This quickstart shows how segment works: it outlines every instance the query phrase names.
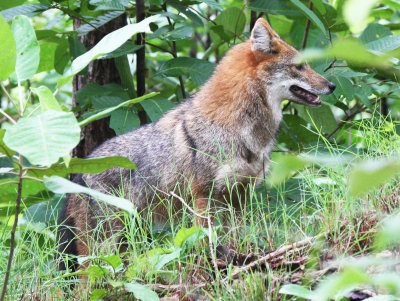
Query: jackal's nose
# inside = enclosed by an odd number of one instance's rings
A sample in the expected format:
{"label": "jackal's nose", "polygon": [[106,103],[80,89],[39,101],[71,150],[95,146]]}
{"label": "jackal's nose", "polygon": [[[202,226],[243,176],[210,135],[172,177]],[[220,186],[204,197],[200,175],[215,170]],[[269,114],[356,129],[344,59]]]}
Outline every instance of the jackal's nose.
{"label": "jackal's nose", "polygon": [[330,90],[331,93],[335,90],[336,86],[334,83],[330,82],[329,82],[328,86]]}

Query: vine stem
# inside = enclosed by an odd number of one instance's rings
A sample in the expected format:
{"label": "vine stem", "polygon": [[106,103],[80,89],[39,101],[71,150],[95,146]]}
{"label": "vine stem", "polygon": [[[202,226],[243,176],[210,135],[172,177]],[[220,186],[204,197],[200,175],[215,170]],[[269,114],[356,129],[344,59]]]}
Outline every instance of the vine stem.
{"label": "vine stem", "polygon": [[15,246],[15,235],[18,222],[18,218],[19,214],[22,195],[22,191],[23,173],[24,172],[23,165],[23,159],[21,155],[19,157],[19,176],[16,201],[16,206],[13,226],[11,232],[11,239],[9,256],[8,260],[6,273],[1,294],[0,301],[4,301],[5,297],[8,283],[11,269]]}

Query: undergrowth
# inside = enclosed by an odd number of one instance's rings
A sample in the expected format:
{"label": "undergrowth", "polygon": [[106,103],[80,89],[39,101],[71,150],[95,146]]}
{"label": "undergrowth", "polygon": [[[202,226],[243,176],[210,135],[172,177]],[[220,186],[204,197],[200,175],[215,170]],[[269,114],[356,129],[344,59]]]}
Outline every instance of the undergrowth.
{"label": "undergrowth", "polygon": [[[359,160],[374,159],[397,155],[400,139],[392,122],[376,119],[359,121],[352,125],[353,145],[346,148],[331,144],[321,136],[320,143],[310,146],[302,156],[313,158],[314,163],[299,171],[288,180],[273,187],[263,181],[259,186],[251,185],[243,202],[244,210],[240,216],[235,214],[232,208],[218,210],[214,215],[213,239],[216,246],[224,246],[222,253],[220,247],[210,251],[207,241],[208,230],[195,227],[193,215],[184,207],[179,215],[170,214],[168,224],[160,227],[151,223],[151,214],[139,219],[131,216],[120,216],[126,225],[123,239],[118,247],[111,241],[89,241],[94,256],[79,259],[83,271],[72,274],[57,271],[58,252],[55,237],[57,226],[54,221],[55,214],[47,223],[34,223],[24,218],[19,227],[11,280],[8,288],[9,300],[63,300],[67,298],[117,300],[133,298],[132,291],[138,299],[138,287],[147,298],[154,297],[148,289],[163,297],[192,300],[289,300],[294,298],[279,293],[280,286],[289,283],[301,284],[305,287],[313,287],[325,276],[333,271],[331,263],[349,256],[359,256],[371,253],[375,235],[383,218],[398,211],[400,197],[397,179],[383,185],[360,198],[348,197],[347,178],[351,165]],[[291,250],[243,272],[232,278],[235,269],[246,266],[264,255],[309,237],[315,237],[312,243]],[[0,235],[0,264],[3,278],[7,262],[9,243],[8,233],[3,226]],[[218,271],[213,266],[211,252],[216,252]],[[272,161],[280,155],[274,153]],[[85,284],[78,279],[86,279]],[[232,193],[236,193],[233,184]]]}

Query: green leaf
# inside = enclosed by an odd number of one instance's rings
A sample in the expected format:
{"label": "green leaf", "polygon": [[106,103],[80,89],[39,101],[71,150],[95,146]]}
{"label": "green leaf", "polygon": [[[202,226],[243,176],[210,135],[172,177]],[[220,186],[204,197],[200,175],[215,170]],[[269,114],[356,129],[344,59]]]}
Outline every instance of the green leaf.
{"label": "green leaf", "polygon": [[95,289],[91,292],[90,296],[90,300],[92,301],[103,300],[103,298],[110,294],[110,291],[106,289]]}
{"label": "green leaf", "polygon": [[144,47],[143,45],[136,45],[135,42],[131,41],[127,41],[117,49],[112,52],[108,53],[97,58],[100,59],[106,59],[115,58],[123,56],[127,54],[132,54],[136,52],[138,50]]}
{"label": "green leaf", "polygon": [[271,14],[282,15],[291,16],[295,16],[299,15],[299,12],[290,5],[288,1],[272,0],[267,1],[263,0],[255,0],[249,2],[248,7],[251,10],[258,12],[265,12]]}
{"label": "green leaf", "polygon": [[114,19],[120,16],[125,12],[120,10],[119,10],[117,11],[113,11],[107,12],[103,15],[96,18],[95,20],[91,21],[87,24],[82,25],[75,30],[82,36],[100,27]]}
{"label": "green leaf", "polygon": [[16,61],[16,44],[11,30],[9,26],[2,16],[0,14],[0,42],[1,40],[0,47],[0,81],[6,80],[11,73],[14,72]]}
{"label": "green leaf", "polygon": [[140,120],[136,110],[132,107],[125,107],[114,111],[111,114],[110,123],[110,127],[114,130],[117,135],[120,135],[130,131],[136,128],[140,127]]}
{"label": "green leaf", "polygon": [[24,211],[23,217],[28,221],[36,223],[47,223],[56,221],[63,204],[63,201],[60,197],[56,196],[49,202],[41,202],[33,205],[28,208]]}
{"label": "green leaf", "polygon": [[157,20],[159,16],[151,16],[140,22],[135,24],[129,24],[123,27],[108,34],[103,38],[91,49],[89,51],[78,57],[73,61],[71,67],[65,74],[61,81],[59,81],[58,86],[59,87],[68,81],[69,79],[82,70],[92,61],[101,56],[114,51],[124,44],[124,43],[134,35],[140,32],[150,33],[151,31],[148,24]]}
{"label": "green leaf", "polygon": [[175,104],[173,103],[169,100],[165,98],[157,97],[153,98],[141,103],[141,105],[146,112],[147,116],[148,115],[152,122],[154,122],[161,118],[162,115],[169,110],[175,107]]}
{"label": "green leaf", "polygon": [[204,26],[204,24],[202,20],[198,15],[193,12],[188,8],[187,7],[177,3],[171,2],[168,5],[176,9],[181,13],[191,20],[194,24],[201,26]]}
{"label": "green leaf", "polygon": [[326,14],[326,9],[324,3],[323,4],[322,0],[311,0],[316,9],[322,14]]}
{"label": "green leaf", "polygon": [[136,166],[128,158],[119,156],[110,156],[112,157],[90,158],[85,159],[77,158],[71,158],[68,167],[63,163],[53,164],[50,168],[46,169],[33,169],[29,170],[28,175],[33,176],[38,178],[42,178],[45,176],[50,176],[55,175],[63,177],[67,176],[69,174],[74,174],[83,173],[87,174],[94,173],[99,173],[105,170],[112,168],[121,168],[136,169]]}
{"label": "green leaf", "polygon": [[291,295],[302,298],[306,299],[310,299],[312,300],[315,296],[315,294],[307,288],[304,287],[299,285],[291,284],[287,284],[289,285],[284,285],[279,291],[280,294],[284,294]]}
{"label": "green leaf", "polygon": [[226,34],[230,35],[231,39],[232,38],[236,37],[242,34],[245,26],[246,20],[246,18],[242,10],[236,7],[230,7],[221,12],[221,14],[217,16],[218,17],[214,20],[217,25],[222,25],[224,28]]}
{"label": "green leaf", "polygon": [[201,228],[197,227],[193,227],[189,228],[182,227],[177,233],[174,240],[174,245],[177,247],[182,247],[182,246],[186,240],[187,240],[193,235],[198,234],[203,232]]}
{"label": "green leaf", "polygon": [[18,16],[13,19],[11,27],[14,37],[16,44],[17,53],[16,62],[16,66],[15,70],[18,80],[21,81],[29,79],[34,76],[39,66],[40,56],[40,48],[33,27],[31,26],[29,18],[25,16]]}
{"label": "green leaf", "polygon": [[348,0],[344,5],[343,9],[343,13],[344,19],[349,26],[350,30],[354,33],[358,33],[361,32],[367,23],[367,20],[371,10],[380,0]]}
{"label": "green leaf", "polygon": [[118,268],[121,264],[122,263],[121,259],[118,255],[114,254],[115,255],[101,256],[100,259],[106,262],[111,265],[114,269]]}
{"label": "green leaf", "polygon": [[341,300],[348,292],[360,285],[369,283],[369,277],[366,272],[359,268],[354,266],[345,269],[338,274],[334,274],[329,277],[325,280],[319,284],[315,294],[314,300],[325,301],[333,299],[337,300]]}
{"label": "green leaf", "polygon": [[49,72],[54,69],[55,59],[55,53],[59,43],[46,41],[39,41],[40,51],[40,60],[39,65],[37,71],[37,73],[44,72],[44,71]]}
{"label": "green leaf", "polygon": [[17,6],[18,6],[24,3],[27,0],[2,0],[0,3],[0,10],[3,10]]}
{"label": "green leaf", "polygon": [[15,17],[20,15],[24,15],[30,17],[34,16],[50,8],[51,6],[47,4],[33,3],[31,4],[25,4],[9,8],[0,12],[1,14],[7,22],[12,20]]}
{"label": "green leaf", "polygon": [[377,237],[376,246],[380,249],[378,250],[383,250],[387,249],[390,245],[394,244],[398,244],[400,241],[400,216],[398,215],[394,215],[396,216],[389,217],[384,221],[383,225],[382,230],[379,231]]}
{"label": "green leaf", "polygon": [[161,34],[161,38],[166,40],[169,41],[179,40],[184,39],[191,38],[193,35],[193,28],[189,25],[191,24],[188,24],[181,26],[174,29],[170,31],[167,31],[166,34],[162,35]]}
{"label": "green leaf", "polygon": [[91,6],[92,5],[96,6],[96,7],[95,11],[100,10],[107,10],[107,11],[111,10],[115,10],[124,11],[126,6],[128,6],[129,2],[128,0],[90,0],[89,2]]}
{"label": "green leaf", "polygon": [[315,108],[311,108],[301,105],[295,105],[297,111],[298,109],[299,116],[303,118],[316,128],[324,133],[330,133],[336,129],[338,125],[331,109],[329,105],[324,104]]}
{"label": "green leaf", "polygon": [[158,74],[162,74],[166,76],[178,77],[184,75],[187,71],[190,75],[192,80],[195,84],[199,86],[205,83],[212,74],[216,64],[210,62],[199,59],[188,57],[177,57],[179,58],[174,58],[164,63],[159,69]]}
{"label": "green leaf", "polygon": [[365,44],[379,39],[392,34],[390,30],[386,27],[380,24],[372,23],[370,23],[365,29],[359,38],[360,41]]}
{"label": "green leaf", "polygon": [[133,293],[135,297],[136,298],[143,301],[156,301],[160,300],[158,296],[155,292],[151,290],[147,287],[143,285],[136,283],[125,283],[125,289],[129,292]]}
{"label": "green leaf", "polygon": [[167,254],[163,254],[154,256],[155,257],[157,262],[154,266],[154,270],[157,271],[161,270],[165,265],[176,259],[180,257],[181,248],[177,248],[171,253]]}
{"label": "green leaf", "polygon": [[400,47],[400,35],[390,35],[382,38],[378,40],[372,41],[366,44],[367,49],[383,52],[387,52],[392,51]]}
{"label": "green leaf", "polygon": [[349,193],[352,197],[356,197],[362,195],[366,193],[372,189],[387,182],[397,174],[400,173],[400,162],[398,158],[394,159],[385,159],[373,161],[366,161],[361,163],[354,167],[350,173],[349,180]]}
{"label": "green leaf", "polygon": [[223,10],[223,7],[219,3],[214,0],[204,0],[202,1],[197,1],[200,3],[204,3],[212,9],[218,10],[221,11]]}
{"label": "green leaf", "polygon": [[329,37],[328,31],[326,29],[324,25],[316,15],[315,13],[308,8],[302,3],[298,0],[290,0],[290,2],[300,9],[305,16],[309,18],[316,27],[320,30],[323,35],[327,38]]}
{"label": "green leaf", "polygon": [[54,67],[57,72],[57,73],[62,74],[64,73],[64,70],[69,61],[70,61],[69,46],[68,40],[64,39],[61,43],[59,43],[56,49],[54,59],[55,59],[54,63]]}
{"label": "green leaf", "polygon": [[79,105],[84,106],[92,106],[96,109],[103,109],[120,104],[122,102],[129,99],[128,95],[120,85],[112,83],[113,84],[100,85],[96,83],[89,83],[79,90],[76,94],[76,101]]}
{"label": "green leaf", "polygon": [[58,102],[54,96],[50,89],[45,86],[41,86],[38,88],[31,88],[34,93],[38,95],[41,107],[42,112],[45,112],[49,110],[62,111],[62,110]]}
{"label": "green leaf", "polygon": [[14,151],[7,147],[3,140],[6,132],[6,130],[2,129],[0,129],[0,152],[4,154],[8,157],[10,157],[14,155],[15,153]]}
{"label": "green leaf", "polygon": [[86,125],[95,120],[100,119],[105,117],[110,113],[118,109],[131,104],[138,103],[148,98],[150,98],[154,96],[160,94],[157,92],[153,92],[146,95],[133,99],[123,102],[116,106],[108,108],[85,119],[78,123],[82,127]]}
{"label": "green leaf", "polygon": [[283,156],[279,156],[277,160],[273,163],[271,167],[271,171],[269,181],[272,185],[276,185],[289,178],[291,174],[295,171],[302,169],[309,163],[305,160],[293,155],[285,155]]}
{"label": "green leaf", "polygon": [[29,160],[30,164],[48,166],[58,161],[60,157],[66,156],[80,141],[80,128],[73,113],[49,110],[36,116],[27,118],[22,118],[18,120],[17,124],[13,125],[8,128],[4,137],[5,144],[10,148],[18,152]]}
{"label": "green leaf", "polygon": [[58,176],[52,176],[44,179],[43,183],[47,188],[55,193],[61,194],[70,193],[83,194],[87,194],[108,204],[126,211],[132,214],[136,214],[136,209],[133,204],[133,203],[126,199],[110,195],[108,195],[92,189],[76,184],[68,180]]}

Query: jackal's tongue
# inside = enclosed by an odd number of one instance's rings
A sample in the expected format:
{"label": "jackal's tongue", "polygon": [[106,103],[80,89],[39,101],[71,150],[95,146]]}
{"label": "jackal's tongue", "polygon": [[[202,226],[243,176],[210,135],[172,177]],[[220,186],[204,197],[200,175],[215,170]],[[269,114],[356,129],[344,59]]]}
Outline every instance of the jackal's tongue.
{"label": "jackal's tongue", "polygon": [[294,85],[290,87],[291,92],[300,98],[308,102],[318,104],[322,102],[320,98],[316,95],[310,92],[295,85]]}

